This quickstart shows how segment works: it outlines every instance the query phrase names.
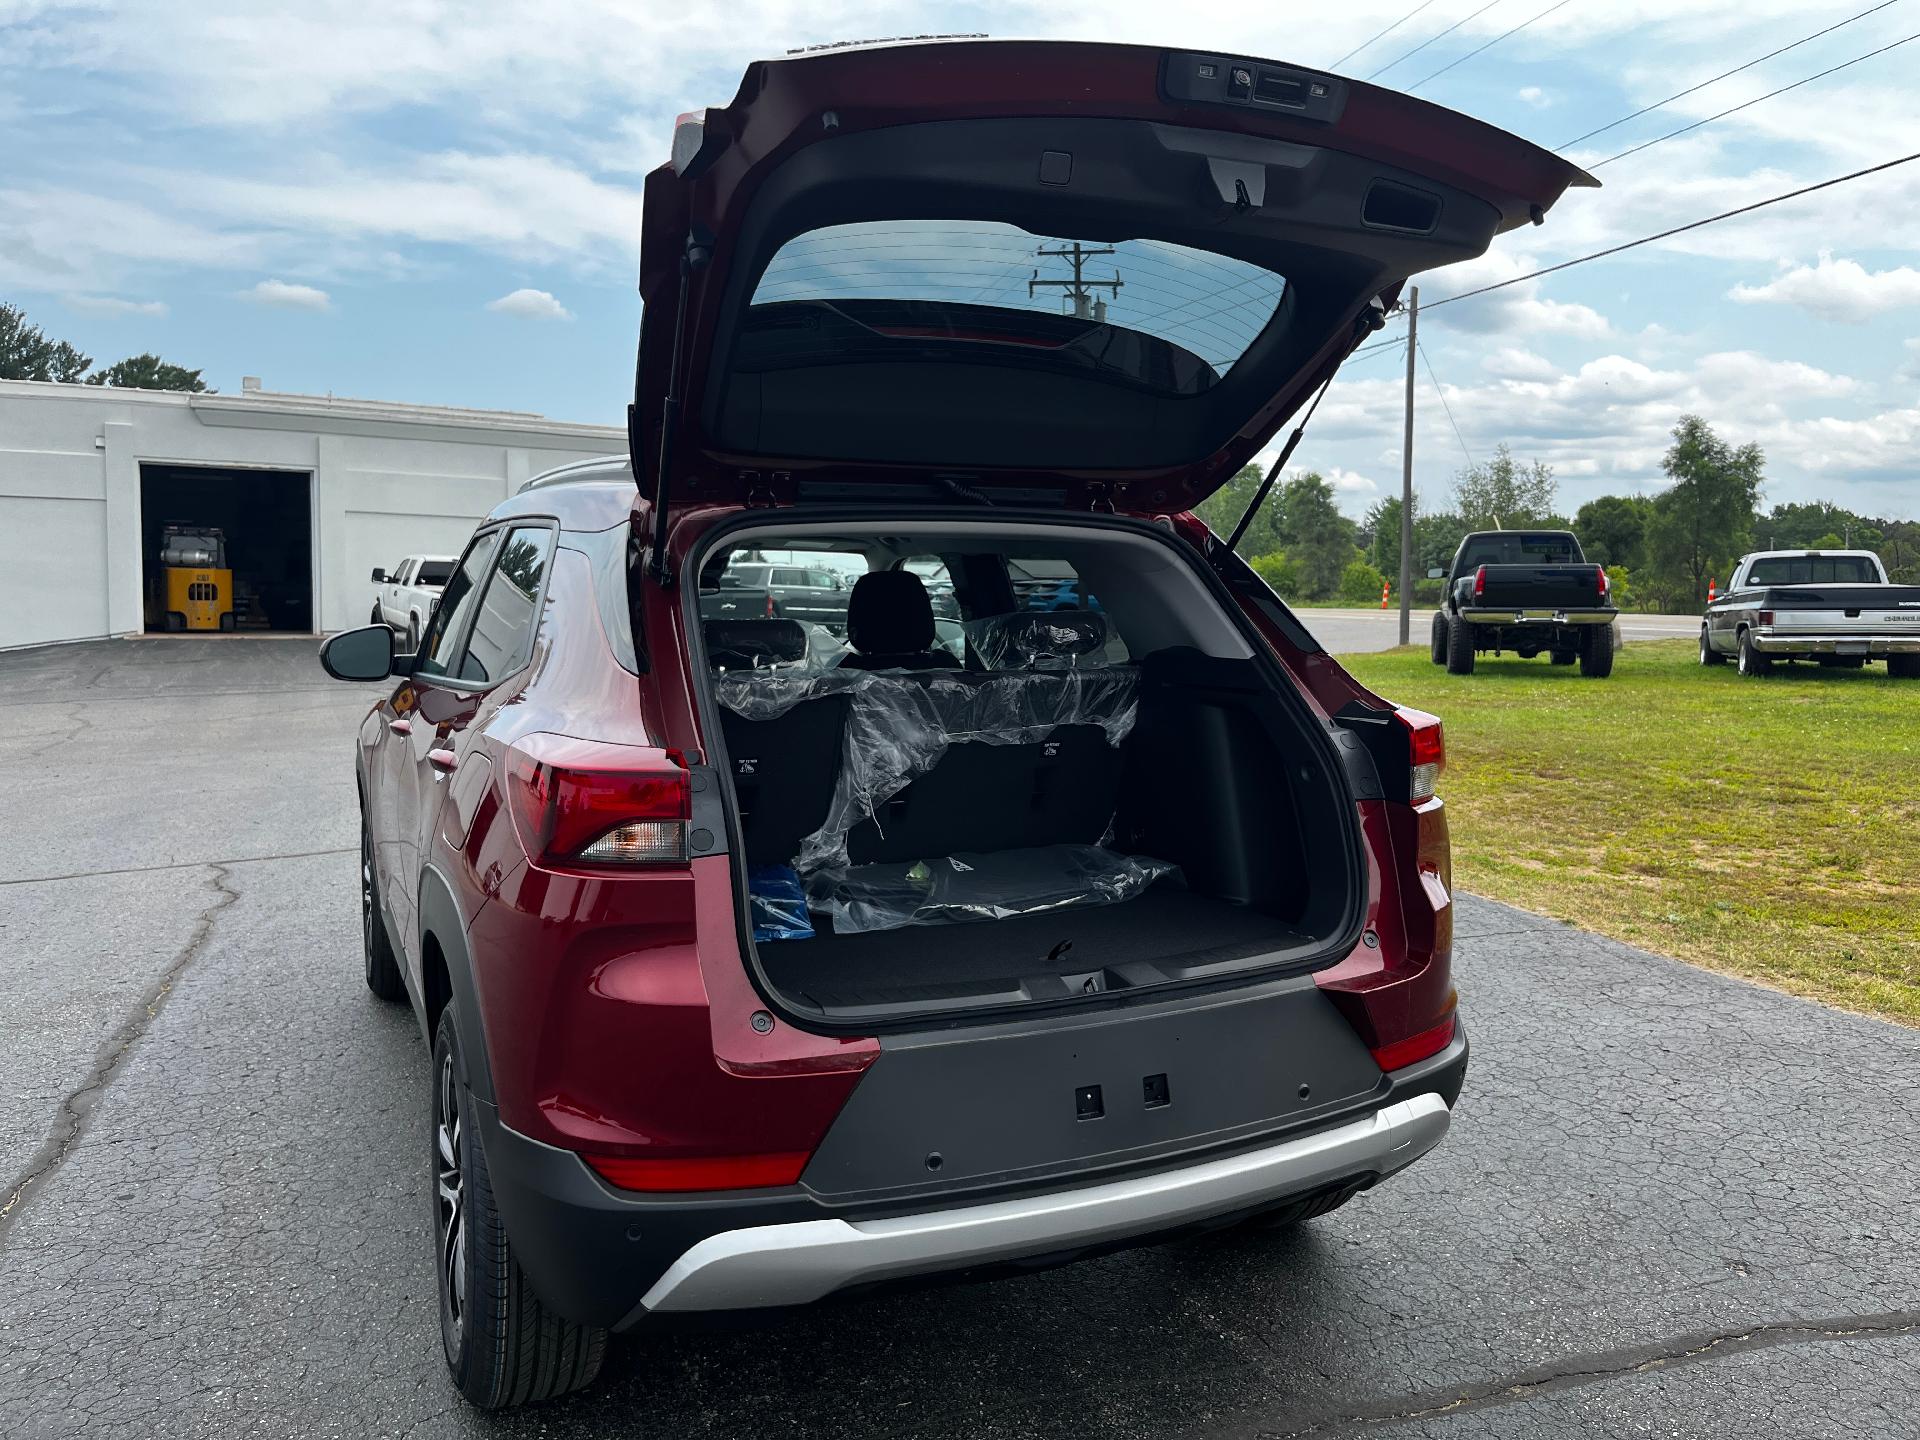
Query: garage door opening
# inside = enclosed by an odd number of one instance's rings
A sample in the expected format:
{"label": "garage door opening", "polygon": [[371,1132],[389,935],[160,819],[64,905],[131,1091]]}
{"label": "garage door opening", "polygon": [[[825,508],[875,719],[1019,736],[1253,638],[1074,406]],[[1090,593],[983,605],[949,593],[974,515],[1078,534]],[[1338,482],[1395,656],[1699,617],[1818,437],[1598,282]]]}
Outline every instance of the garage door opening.
{"label": "garage door opening", "polygon": [[299,472],[145,463],[140,466],[145,628],[149,631],[312,631],[314,622],[311,493],[311,474]]}

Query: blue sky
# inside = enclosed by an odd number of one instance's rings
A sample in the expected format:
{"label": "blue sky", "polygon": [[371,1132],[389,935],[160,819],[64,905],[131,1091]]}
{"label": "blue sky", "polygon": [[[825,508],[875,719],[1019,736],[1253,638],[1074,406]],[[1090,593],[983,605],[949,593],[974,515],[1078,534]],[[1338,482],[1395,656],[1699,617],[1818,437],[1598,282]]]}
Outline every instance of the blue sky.
{"label": "blue sky", "polygon": [[[1413,0],[1325,7],[1231,0],[1178,13],[1136,0],[937,5],[739,0],[724,5],[343,3],[154,5],[0,0],[0,295],[104,363],[146,349],[199,368],[223,391],[258,373],[270,388],[544,412],[557,418],[616,423],[632,379],[639,178],[665,155],[675,113],[730,98],[746,61],[809,42],[934,31],[1133,40],[1327,65],[1413,8]],[[1770,499],[1831,498],[1869,512],[1920,516],[1920,162],[1621,257],[1432,312],[1421,340],[1460,435],[1421,369],[1415,474],[1424,495],[1444,503],[1454,471],[1502,441],[1555,465],[1567,509],[1600,492],[1658,489],[1665,434],[1685,410],[1767,450]],[[1397,65],[1389,63],[1480,8],[1485,0],[1437,0],[1338,68],[1405,88],[1552,146],[1872,4],[1571,0],[1502,0]],[[1542,228],[1504,237],[1484,259],[1420,278],[1428,301],[1920,148],[1919,41],[1598,170],[1606,188],[1570,194]],[[1400,359],[1382,351],[1356,360],[1331,392],[1298,459],[1332,475],[1352,512],[1398,487]],[[1871,16],[1567,151],[1585,164],[1920,30],[1920,0],[1896,0]],[[1431,73],[1537,14],[1543,18],[1422,85]]]}

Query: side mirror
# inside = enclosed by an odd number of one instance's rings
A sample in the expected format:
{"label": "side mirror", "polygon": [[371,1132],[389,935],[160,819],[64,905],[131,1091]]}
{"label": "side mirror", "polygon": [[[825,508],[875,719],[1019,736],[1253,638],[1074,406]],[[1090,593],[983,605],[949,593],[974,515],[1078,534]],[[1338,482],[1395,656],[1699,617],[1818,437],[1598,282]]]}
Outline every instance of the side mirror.
{"label": "side mirror", "polygon": [[1427,574],[1427,578],[1432,579],[1444,579],[1447,573],[1445,569],[1439,568],[1430,568]]}
{"label": "side mirror", "polygon": [[385,583],[386,577],[386,572],[383,568],[375,567],[371,573],[371,579],[374,584]]}
{"label": "side mirror", "polygon": [[393,632],[384,625],[370,625],[331,636],[320,646],[319,657],[323,670],[333,678],[346,681],[375,681],[384,679],[394,673]]}

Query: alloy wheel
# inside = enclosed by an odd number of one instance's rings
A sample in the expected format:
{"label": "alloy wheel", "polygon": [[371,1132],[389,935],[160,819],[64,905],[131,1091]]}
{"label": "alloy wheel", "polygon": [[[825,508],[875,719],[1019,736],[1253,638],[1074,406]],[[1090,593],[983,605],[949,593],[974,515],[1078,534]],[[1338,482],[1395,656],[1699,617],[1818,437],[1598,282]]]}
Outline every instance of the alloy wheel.
{"label": "alloy wheel", "polygon": [[437,1234],[444,1301],[456,1336],[463,1326],[466,1307],[466,1233],[461,1161],[461,1127],[457,1088],[452,1055],[449,1051],[441,1055],[436,1081],[437,1100],[435,1116]]}
{"label": "alloy wheel", "polygon": [[363,823],[360,863],[360,891],[363,925],[363,944],[368,955],[372,955],[376,936],[375,925],[374,880],[372,846],[370,836]]}

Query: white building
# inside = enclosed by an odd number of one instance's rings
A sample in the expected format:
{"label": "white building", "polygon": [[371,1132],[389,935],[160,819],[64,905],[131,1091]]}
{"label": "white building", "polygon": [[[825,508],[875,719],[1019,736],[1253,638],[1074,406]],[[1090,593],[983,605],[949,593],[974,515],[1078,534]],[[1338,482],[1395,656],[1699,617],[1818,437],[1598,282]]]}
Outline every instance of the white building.
{"label": "white building", "polygon": [[143,632],[147,574],[167,522],[217,526],[225,531],[243,628],[332,631],[367,622],[374,602],[370,571],[414,553],[457,554],[477,521],[533,474],[586,455],[624,452],[625,432],[619,428],[556,422],[531,413],[470,410],[263,392],[250,379],[238,395],[206,395],[0,380],[0,648]]}

